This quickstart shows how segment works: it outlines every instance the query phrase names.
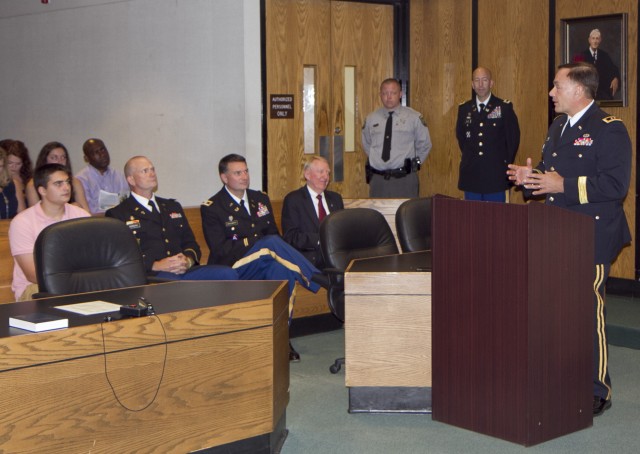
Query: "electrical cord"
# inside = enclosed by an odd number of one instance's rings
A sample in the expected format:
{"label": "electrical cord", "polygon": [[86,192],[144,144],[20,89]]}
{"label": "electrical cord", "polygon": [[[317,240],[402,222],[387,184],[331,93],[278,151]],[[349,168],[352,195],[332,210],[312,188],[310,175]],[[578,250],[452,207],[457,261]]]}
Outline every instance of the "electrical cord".
{"label": "electrical cord", "polygon": [[[166,331],[164,325],[161,320],[153,311],[152,307],[149,316],[153,316],[159,322],[164,334],[164,343],[165,351],[162,366],[162,370],[159,381],[152,399],[151,401],[142,407],[137,409],[129,407],[122,402],[118,396],[116,391],[109,377],[108,371],[106,346],[103,323],[101,321],[101,326],[105,375],[106,379],[111,389],[116,400],[120,406],[129,411],[136,412],[144,411],[146,409],[155,402],[159,392],[161,384],[163,380],[166,366],[168,351],[168,340]],[[107,321],[111,321],[108,318]]]}

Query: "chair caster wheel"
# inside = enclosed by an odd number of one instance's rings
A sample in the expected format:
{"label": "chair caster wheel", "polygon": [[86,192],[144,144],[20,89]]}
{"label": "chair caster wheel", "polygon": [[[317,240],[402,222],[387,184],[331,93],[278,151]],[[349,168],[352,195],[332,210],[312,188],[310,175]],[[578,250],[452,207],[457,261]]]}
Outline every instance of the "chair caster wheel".
{"label": "chair caster wheel", "polygon": [[339,364],[335,364],[330,366],[330,371],[332,374],[336,374],[337,373],[341,370],[341,366]]}

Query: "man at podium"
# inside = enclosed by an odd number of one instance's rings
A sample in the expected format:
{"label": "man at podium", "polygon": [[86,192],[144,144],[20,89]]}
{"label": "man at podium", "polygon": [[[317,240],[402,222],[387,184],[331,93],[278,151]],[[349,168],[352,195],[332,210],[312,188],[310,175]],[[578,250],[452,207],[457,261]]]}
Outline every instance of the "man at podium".
{"label": "man at podium", "polygon": [[595,225],[595,283],[594,388],[593,415],[598,416],[611,407],[611,383],[608,372],[608,358],[604,296],[604,289],[611,265],[624,245],[630,242],[631,236],[623,208],[623,201],[629,190],[632,154],[630,138],[622,120],[601,110],[594,101],[598,85],[598,71],[592,64],[583,62],[560,65],[549,94],[553,101],[557,116],[550,127],[542,152],[542,160],[534,169],[529,157],[526,166],[509,165],[509,179],[524,187],[526,196],[544,195],[547,203],[591,216]]}

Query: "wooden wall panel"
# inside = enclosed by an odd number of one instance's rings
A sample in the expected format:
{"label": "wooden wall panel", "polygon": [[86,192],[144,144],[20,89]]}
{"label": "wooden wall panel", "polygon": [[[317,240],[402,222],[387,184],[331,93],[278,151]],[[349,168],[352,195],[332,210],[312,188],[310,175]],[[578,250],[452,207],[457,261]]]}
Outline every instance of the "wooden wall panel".
{"label": "wooden wall panel", "polygon": [[471,0],[410,0],[410,106],[423,114],[429,128],[433,147],[420,173],[420,195],[425,196],[438,193],[460,198],[462,194],[457,188],[458,172],[460,154],[455,135],[455,127],[458,103],[469,97],[471,76]]}
{"label": "wooden wall panel", "polygon": [[556,16],[557,20],[556,33],[556,63],[560,65],[561,53],[561,36],[560,21],[563,19],[611,14],[628,13],[627,59],[628,107],[607,107],[603,109],[611,114],[623,119],[631,137],[633,149],[633,158],[630,190],[625,200],[624,207],[631,230],[633,239],[631,246],[625,248],[613,265],[611,271],[611,276],[630,279],[635,279],[635,247],[636,215],[635,206],[637,177],[636,173],[637,129],[638,120],[637,115],[637,97],[638,83],[637,79],[638,37],[638,0],[612,0],[607,2],[576,0],[556,0]]}
{"label": "wooden wall panel", "polygon": [[[478,0],[478,64],[489,68],[492,72],[495,84],[492,91],[496,96],[512,101],[519,120],[521,135],[520,147],[516,156],[516,163],[524,164],[527,157],[531,157],[535,164],[539,161],[548,126],[549,87],[548,76],[548,47],[549,13],[548,2],[537,0]],[[523,203],[522,191],[511,189],[512,203]]]}

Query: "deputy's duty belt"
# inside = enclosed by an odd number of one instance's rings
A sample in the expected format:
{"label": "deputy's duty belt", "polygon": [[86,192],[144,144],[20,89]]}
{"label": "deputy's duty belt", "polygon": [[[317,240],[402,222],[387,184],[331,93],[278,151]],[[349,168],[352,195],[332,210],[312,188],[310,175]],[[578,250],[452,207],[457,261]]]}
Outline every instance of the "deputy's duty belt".
{"label": "deputy's duty belt", "polygon": [[380,171],[372,167],[370,169],[373,174],[377,174],[383,176],[385,180],[392,178],[402,178],[409,174],[404,168],[389,170]]}

